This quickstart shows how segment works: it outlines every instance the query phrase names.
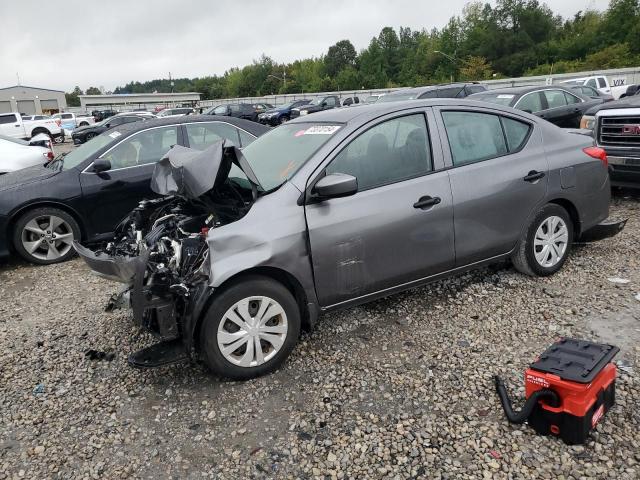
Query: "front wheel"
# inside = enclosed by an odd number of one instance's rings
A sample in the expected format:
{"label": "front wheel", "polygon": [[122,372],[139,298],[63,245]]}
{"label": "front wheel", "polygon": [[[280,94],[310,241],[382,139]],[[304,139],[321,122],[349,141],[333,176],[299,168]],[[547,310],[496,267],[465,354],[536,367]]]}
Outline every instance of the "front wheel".
{"label": "front wheel", "polygon": [[71,258],[75,253],[73,246],[73,239],[80,239],[80,229],[74,218],[64,211],[54,208],[38,208],[29,211],[19,218],[15,225],[13,236],[14,246],[19,255],[29,262],[39,264],[50,264],[65,261]]}
{"label": "front wheel", "polygon": [[283,124],[287,122],[288,120],[289,122],[289,118],[287,116],[283,115],[279,120],[279,124]]}
{"label": "front wheel", "polygon": [[512,257],[512,261],[516,269],[522,273],[532,276],[549,276],[560,270],[565,263],[571,249],[574,234],[572,221],[564,207],[554,204],[547,204],[536,216],[529,226]]}
{"label": "front wheel", "polygon": [[293,350],[300,332],[300,311],[292,294],[281,284],[267,277],[249,276],[235,283],[218,294],[206,313],[200,332],[200,347],[203,358],[210,370],[222,376],[237,380],[244,380],[270,373],[279,367]]}

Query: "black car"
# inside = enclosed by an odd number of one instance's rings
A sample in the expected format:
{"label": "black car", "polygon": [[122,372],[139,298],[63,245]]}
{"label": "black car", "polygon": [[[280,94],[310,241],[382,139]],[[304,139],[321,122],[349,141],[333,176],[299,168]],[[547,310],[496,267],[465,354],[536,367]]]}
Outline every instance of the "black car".
{"label": "black car", "polygon": [[110,130],[47,164],[28,168],[0,176],[0,258],[6,257],[13,251],[32,263],[48,264],[66,260],[74,254],[72,244],[74,239],[92,243],[111,238],[115,228],[122,218],[143,199],[155,197],[150,188],[150,179],[155,165],[175,144],[202,150],[221,138],[233,140],[234,145],[243,147],[270,129],[260,124],[232,118],[192,115],[125,124]]}
{"label": "black car", "polygon": [[603,103],[603,98],[593,99],[567,88],[556,86],[523,86],[497,89],[472,95],[468,99],[509,106],[536,115],[562,128],[579,128],[583,114],[592,107]]}
{"label": "black car", "polygon": [[100,122],[108,118],[117,114],[118,112],[114,110],[109,109],[107,110],[95,110],[91,112],[91,113],[93,117],[96,122]]}
{"label": "black car", "polygon": [[110,117],[100,122],[92,125],[80,127],[73,130],[71,136],[73,143],[77,145],[84,143],[110,129],[127,123],[131,123],[147,119],[141,115],[119,115],[117,116]]}
{"label": "black car", "polygon": [[290,118],[297,118],[297,117],[313,113],[340,107],[340,98],[334,95],[328,95],[330,96],[318,97],[307,104],[300,107],[292,108],[290,112]]}
{"label": "black car", "polygon": [[235,104],[224,104],[214,107],[204,112],[205,115],[228,116],[257,122],[258,118],[258,114],[254,106],[250,104],[240,103]]}
{"label": "black car", "polygon": [[464,98],[475,93],[483,92],[487,90],[486,86],[476,83],[456,83],[454,84],[446,84],[409,88],[395,91],[378,98],[377,103],[381,103],[421,99],[446,98]]}
{"label": "black car", "polygon": [[287,122],[291,117],[291,110],[308,104],[312,101],[308,99],[304,100],[296,100],[267,111],[259,115],[258,118],[260,123],[274,126]]}

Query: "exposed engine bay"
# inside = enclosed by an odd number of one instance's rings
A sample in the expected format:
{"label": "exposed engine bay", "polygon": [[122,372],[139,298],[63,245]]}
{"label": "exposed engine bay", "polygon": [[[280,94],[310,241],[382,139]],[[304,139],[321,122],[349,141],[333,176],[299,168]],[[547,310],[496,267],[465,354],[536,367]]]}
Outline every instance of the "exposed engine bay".
{"label": "exposed engine bay", "polygon": [[[258,194],[258,185],[250,171],[245,170],[241,152],[234,147],[226,147],[220,142],[202,152],[176,146],[156,167],[151,182],[152,190],[164,196],[156,199],[142,201],[116,228],[113,240],[90,249],[75,242],[76,250],[91,268],[101,276],[125,284],[124,288],[110,299],[107,310],[129,305],[133,311],[134,322],[165,340],[179,339],[182,335],[184,319],[193,313],[194,304],[208,287],[210,270],[207,235],[210,230],[240,219],[249,211]],[[245,178],[228,178],[233,165],[243,170]]]}

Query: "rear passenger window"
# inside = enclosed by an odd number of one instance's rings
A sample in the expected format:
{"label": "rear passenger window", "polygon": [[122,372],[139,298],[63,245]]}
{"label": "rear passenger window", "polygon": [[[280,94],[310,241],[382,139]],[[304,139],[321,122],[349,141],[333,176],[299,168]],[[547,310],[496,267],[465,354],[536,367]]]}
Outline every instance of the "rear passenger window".
{"label": "rear passenger window", "polygon": [[477,162],[504,155],[508,152],[500,120],[497,115],[474,112],[453,112],[449,111],[442,114],[452,154],[454,167]]}
{"label": "rear passenger window", "polygon": [[225,123],[216,122],[214,123],[196,123],[186,125],[186,129],[190,148],[201,150],[205,149],[214,143],[222,139],[228,139],[232,141],[234,145],[239,146],[239,142],[237,130],[233,127]]}
{"label": "rear passenger window", "polygon": [[545,90],[544,95],[547,101],[549,109],[555,108],[562,107],[567,105],[567,100],[565,96],[563,91],[557,90]]}
{"label": "rear passenger window", "polygon": [[582,101],[581,99],[567,92],[564,92],[567,104],[571,105],[572,104],[581,103]]}
{"label": "rear passenger window", "polygon": [[358,180],[358,187],[360,191],[420,176],[425,174],[432,170],[431,152],[428,140],[428,135],[425,118],[422,114],[416,114],[386,121],[373,127],[361,134],[339,153],[327,168],[327,174],[336,173],[343,173],[355,176]]}
{"label": "rear passenger window", "polygon": [[17,120],[16,119],[15,115],[1,115],[0,118],[0,124],[6,124],[13,123]]}
{"label": "rear passenger window", "polygon": [[519,151],[527,139],[531,128],[529,124],[508,118],[504,117],[500,117],[502,122],[509,152]]}

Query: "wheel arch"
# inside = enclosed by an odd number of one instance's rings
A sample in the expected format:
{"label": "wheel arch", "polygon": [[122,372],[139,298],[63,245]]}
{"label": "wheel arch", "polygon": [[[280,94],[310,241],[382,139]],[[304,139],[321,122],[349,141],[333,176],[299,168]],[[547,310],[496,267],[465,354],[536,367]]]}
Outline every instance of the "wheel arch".
{"label": "wheel arch", "polygon": [[548,203],[557,205],[563,207],[567,212],[572,222],[574,233],[574,239],[579,238],[581,231],[581,222],[579,214],[577,209],[574,203],[569,200],[565,198],[557,198],[549,201]]}
{"label": "wheel arch", "polygon": [[46,128],[41,126],[37,126],[39,127],[35,127],[31,132],[31,137],[32,137],[40,133],[43,133],[49,136],[51,136],[51,132]]}

